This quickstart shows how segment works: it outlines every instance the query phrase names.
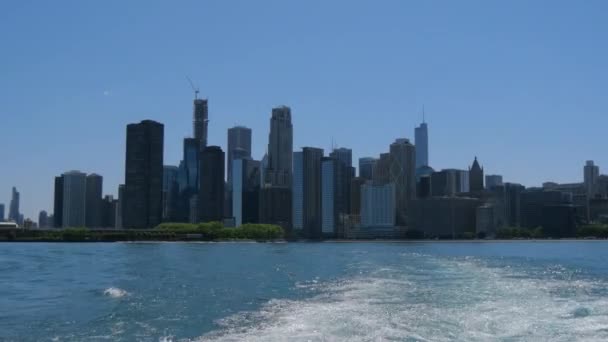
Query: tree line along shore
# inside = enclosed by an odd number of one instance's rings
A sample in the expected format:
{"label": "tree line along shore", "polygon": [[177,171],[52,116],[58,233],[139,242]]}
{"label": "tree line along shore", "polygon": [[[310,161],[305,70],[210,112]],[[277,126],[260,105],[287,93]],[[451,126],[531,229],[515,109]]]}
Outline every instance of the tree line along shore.
{"label": "tree line along shore", "polygon": [[[219,222],[197,224],[177,223],[164,223],[151,229],[96,230],[85,228],[71,228],[46,230],[36,229],[8,229],[0,230],[0,242],[109,242],[132,241],[237,241],[241,240],[262,241],[297,240],[298,237],[286,232],[279,225],[263,224],[245,224],[239,227],[225,227]],[[508,227],[497,230],[495,239],[551,239],[555,237],[545,235],[541,227],[530,229],[515,227]],[[577,235],[569,238],[590,239],[608,239],[608,225],[586,225],[578,228]],[[453,237],[432,237],[426,236],[420,232],[409,231],[402,240],[422,240],[427,239],[460,240],[488,239],[484,236],[476,236],[472,233]]]}

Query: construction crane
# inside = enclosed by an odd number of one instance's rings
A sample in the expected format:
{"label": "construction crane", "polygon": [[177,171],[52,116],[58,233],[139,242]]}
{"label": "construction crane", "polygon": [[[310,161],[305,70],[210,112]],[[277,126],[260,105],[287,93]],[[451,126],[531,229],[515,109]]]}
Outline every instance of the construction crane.
{"label": "construction crane", "polygon": [[195,99],[198,99],[199,89],[199,88],[195,86],[191,79],[187,76],[186,77],[189,83],[195,94]]}

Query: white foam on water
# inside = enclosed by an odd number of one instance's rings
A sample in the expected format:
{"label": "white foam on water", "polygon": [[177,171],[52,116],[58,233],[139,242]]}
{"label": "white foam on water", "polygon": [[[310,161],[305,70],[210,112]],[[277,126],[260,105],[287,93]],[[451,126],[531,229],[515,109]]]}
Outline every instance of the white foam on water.
{"label": "white foam on water", "polygon": [[322,286],[321,294],[307,300],[271,300],[258,311],[241,313],[218,320],[219,329],[201,337],[196,341],[384,341],[388,340],[439,341],[492,341],[496,340],[527,341],[608,341],[608,298],[594,295],[594,290],[606,287],[605,283],[581,280],[534,279],[505,268],[493,268],[471,259],[459,260],[436,259],[425,261],[424,265],[406,266],[402,269],[382,269],[360,277],[329,283],[309,284],[317,289]]}
{"label": "white foam on water", "polygon": [[106,289],[105,289],[103,293],[106,297],[107,296],[114,298],[121,298],[129,294],[128,293],[128,292],[122,289],[114,287],[110,287]]}

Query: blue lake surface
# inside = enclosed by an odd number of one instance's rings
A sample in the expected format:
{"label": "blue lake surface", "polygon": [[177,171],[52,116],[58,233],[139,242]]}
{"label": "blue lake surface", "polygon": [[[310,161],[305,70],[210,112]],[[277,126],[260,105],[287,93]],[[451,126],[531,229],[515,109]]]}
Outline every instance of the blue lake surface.
{"label": "blue lake surface", "polygon": [[98,243],[84,244],[0,243],[0,341],[578,341],[608,341],[608,243],[600,241],[554,241],[550,242],[363,243]]}

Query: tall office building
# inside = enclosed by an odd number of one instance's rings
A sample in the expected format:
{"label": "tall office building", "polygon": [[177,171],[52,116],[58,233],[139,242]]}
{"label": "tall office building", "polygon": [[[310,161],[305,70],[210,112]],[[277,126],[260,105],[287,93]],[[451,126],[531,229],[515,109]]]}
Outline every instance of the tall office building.
{"label": "tall office building", "polygon": [[396,196],[396,189],[395,184],[391,183],[381,184],[375,184],[372,182],[367,182],[361,186],[361,225],[364,227],[395,227],[395,218],[396,204],[395,200]]}
{"label": "tall office building", "polygon": [[199,151],[203,148],[207,146],[208,132],[208,99],[195,99],[193,103],[193,127],[194,139],[196,139],[198,143]]}
{"label": "tall office building", "polygon": [[594,161],[590,160],[585,163],[584,169],[584,183],[588,198],[593,198],[597,192],[597,185],[599,177],[599,166],[594,165]]}
{"label": "tall office building", "polygon": [[12,193],[10,205],[9,209],[8,220],[14,222],[19,223],[20,219],[20,211],[19,213],[20,205],[20,194],[15,187],[12,188]]}
{"label": "tall office building", "polygon": [[312,239],[320,239],[322,236],[322,229],[321,196],[321,163],[324,153],[323,149],[308,147],[304,147],[302,151],[303,155],[303,221],[304,237]]}
{"label": "tall office building", "polygon": [[5,221],[5,205],[0,203],[0,222],[1,222]]}
{"label": "tall office building", "polygon": [[116,210],[115,226],[117,229],[121,229],[124,227],[123,222],[123,214],[125,211],[125,185],[121,183],[118,187],[118,200]]}
{"label": "tall office building", "polygon": [[47,212],[43,210],[39,212],[38,223],[38,227],[41,228],[48,228],[49,226],[48,217],[49,219]]}
{"label": "tall office building", "polygon": [[293,221],[292,224],[292,228],[296,231],[300,233],[303,231],[303,211],[304,191],[303,184],[304,178],[303,171],[304,173],[303,160],[303,152],[299,151],[293,153],[293,169],[292,202],[292,208],[293,212],[292,217]]}
{"label": "tall office building", "polygon": [[379,184],[388,183],[390,180],[390,170],[391,166],[390,153],[381,153],[379,157],[374,166],[373,175],[373,181]]}
{"label": "tall office building", "polygon": [[260,162],[249,159],[237,159],[233,161],[232,173],[233,172],[231,189],[232,193],[231,199],[232,211],[236,226],[246,223],[257,223],[259,220],[259,200],[260,178]]}
{"label": "tall office building", "polygon": [[328,237],[334,237],[336,232],[337,214],[335,206],[336,194],[336,175],[339,162],[335,159],[330,157],[322,158],[321,165],[321,228],[323,236]]}
{"label": "tall office building", "polygon": [[116,228],[116,215],[118,200],[114,199],[112,195],[107,195],[102,199],[101,220],[101,227],[108,228]]}
{"label": "tall office building", "polygon": [[62,174],[63,182],[63,194],[62,217],[62,228],[75,227],[84,227],[86,223],[86,209],[85,205],[86,199],[86,185],[87,181],[85,173],[78,171],[70,171]]}
{"label": "tall office building", "polygon": [[372,180],[373,178],[373,173],[376,163],[378,159],[370,157],[362,157],[364,158],[359,158],[359,177],[365,180]]}
{"label": "tall office building", "polygon": [[469,169],[469,173],[470,191],[473,192],[478,192],[483,191],[484,187],[484,173],[483,169],[479,164],[476,156],[472,165]]}
{"label": "tall office building", "polygon": [[344,148],[336,148],[331,151],[329,155],[329,156],[339,161],[344,165],[347,167],[352,167],[352,149]]}
{"label": "tall office building", "polygon": [[224,174],[225,156],[223,150],[218,146],[208,146],[201,151],[200,156],[200,185],[197,204],[199,211],[198,221],[203,222],[222,221],[224,217]]}
{"label": "tall office building", "polygon": [[231,186],[232,182],[232,171],[233,161],[239,159],[251,159],[252,132],[250,128],[240,126],[236,126],[228,129],[227,138],[228,136],[227,145],[227,177],[228,185]]}
{"label": "tall office building", "polygon": [[293,139],[293,129],[291,119],[291,108],[284,106],[272,108],[272,116],[270,122],[270,128],[268,148],[268,166],[266,171],[265,182],[272,186],[291,187],[292,167]]}
{"label": "tall office building", "polygon": [[54,183],[54,216],[53,214],[54,219],[53,224],[54,228],[59,228],[63,227],[63,176],[56,176]]}
{"label": "tall office building", "polygon": [[179,204],[179,169],[177,166],[169,165],[165,165],[163,168],[163,185],[162,189],[163,201],[163,206],[162,220],[166,222],[177,221],[178,217],[177,213]]}
{"label": "tall office building", "polygon": [[90,228],[101,227],[102,223],[102,194],[103,180],[102,176],[95,174],[91,174],[86,177],[86,191],[85,214],[85,225]]}
{"label": "tall office building", "polygon": [[422,167],[429,165],[428,137],[428,128],[426,123],[423,118],[423,122],[419,125],[421,126],[415,128],[415,138],[416,160],[416,170]]}
{"label": "tall office building", "polygon": [[503,177],[500,175],[486,175],[485,178],[485,183],[486,189],[492,189],[493,187],[502,186],[503,184]]}
{"label": "tall office building", "polygon": [[397,225],[403,226],[407,224],[407,209],[409,201],[415,199],[416,193],[415,162],[415,148],[408,139],[397,139],[394,143],[390,145],[390,174],[389,181],[395,185],[396,202],[396,219]]}
{"label": "tall office building", "polygon": [[158,225],[162,219],[162,196],[164,124],[149,120],[145,120],[137,124],[128,124],[127,129],[126,158],[124,199],[122,217],[122,225],[126,228],[152,228]]}

